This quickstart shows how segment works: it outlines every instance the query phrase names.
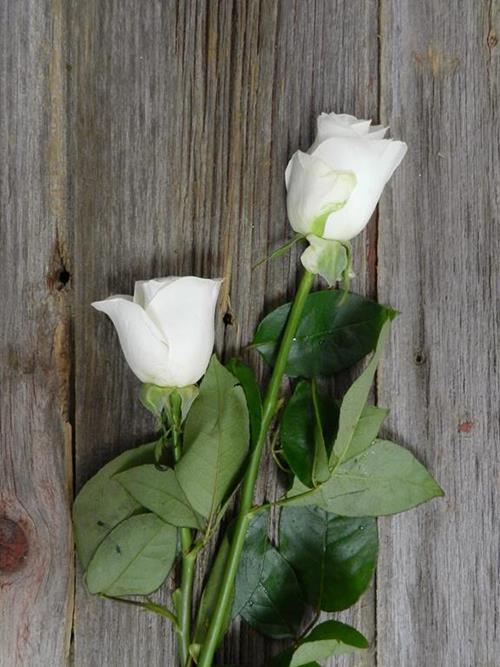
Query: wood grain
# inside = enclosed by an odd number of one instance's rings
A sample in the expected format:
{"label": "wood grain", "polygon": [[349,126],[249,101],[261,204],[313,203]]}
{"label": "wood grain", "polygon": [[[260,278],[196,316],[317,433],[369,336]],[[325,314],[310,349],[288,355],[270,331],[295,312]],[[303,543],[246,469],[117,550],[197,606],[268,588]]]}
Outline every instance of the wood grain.
{"label": "wood grain", "polygon": [[[77,487],[116,454],[149,439],[154,427],[137,401],[138,384],[124,363],[112,325],[89,306],[92,301],[117,292],[130,293],[135,278],[167,274],[179,247],[167,229],[179,229],[179,220],[173,220],[169,195],[173,141],[168,125],[176,87],[175,71],[171,66],[175,44],[175,4],[143,2],[139,13],[137,2],[84,2],[69,5],[69,59],[70,133],[69,152],[72,169],[71,199],[75,231],[75,377],[76,431],[75,458]],[[174,665],[175,647],[166,621],[135,608],[90,597],[77,575],[74,635],[74,661],[80,667],[103,665]]]}
{"label": "wood grain", "polygon": [[2,463],[0,467],[0,507],[2,566],[0,573],[0,666],[5,667],[64,665],[68,662],[73,602],[73,552],[69,513],[71,494],[71,364],[69,303],[71,299],[71,261],[68,248],[65,131],[65,25],[62,2],[58,0],[24,0],[0,4],[0,263],[0,289],[3,311],[0,320],[0,440]]}
{"label": "wood grain", "polygon": [[[136,1],[90,2],[70,6],[70,73],[72,194],[75,228],[76,469],[79,485],[113,455],[147,437],[152,426],[137,403],[138,384],[125,365],[110,322],[90,309],[89,302],[115,292],[130,293],[135,279],[182,273],[225,277],[225,292],[218,318],[218,348],[230,356],[248,342],[263,312],[292,292],[297,273],[297,252],[252,273],[251,266],[291,234],[284,211],[283,172],[290,154],[299,146],[306,148],[313,138],[315,115],[324,109],[341,108],[361,114],[376,115],[377,95],[376,3],[310,2],[144,2],[138,12]],[[78,667],[94,665],[174,664],[174,641],[166,625],[136,611],[91,599],[79,586],[75,622],[75,660]],[[221,654],[223,662],[254,666],[266,664],[279,647],[236,622]],[[358,243],[359,290],[373,283],[374,270],[367,271],[366,248],[373,249],[373,231]],[[350,617],[372,638],[374,630],[374,609],[370,596]],[[265,463],[258,497],[275,493],[276,475],[271,464]],[[370,654],[362,665],[373,665]]]}
{"label": "wood grain", "polygon": [[437,3],[427,0],[417,3],[384,0],[382,16],[382,119],[390,123],[394,134],[409,142],[409,153],[380,209],[379,246],[379,297],[402,311],[394,327],[392,345],[379,378],[379,402],[391,406],[390,432],[410,447],[433,470],[448,496],[413,512],[382,522],[383,550],[378,572],[378,664],[384,667],[446,666],[495,667],[500,647],[498,553],[500,533],[497,512],[500,496],[498,469],[500,458],[498,352],[499,334],[500,170],[499,65],[496,35],[499,27],[498,2]]}

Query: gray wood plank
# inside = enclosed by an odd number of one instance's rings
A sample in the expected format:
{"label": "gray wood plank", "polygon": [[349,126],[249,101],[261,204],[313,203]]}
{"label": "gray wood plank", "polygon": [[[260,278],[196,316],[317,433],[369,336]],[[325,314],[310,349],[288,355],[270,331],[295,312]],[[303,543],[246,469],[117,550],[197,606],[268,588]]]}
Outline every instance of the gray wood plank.
{"label": "gray wood plank", "polygon": [[379,376],[379,402],[392,408],[390,432],[407,445],[433,470],[448,496],[406,515],[383,521],[383,547],[378,577],[378,664],[388,667],[495,667],[500,646],[498,555],[500,532],[496,510],[500,501],[498,474],[500,458],[498,354],[499,330],[499,212],[500,188],[499,59],[496,36],[499,26],[498,2],[435,3],[388,0],[382,4],[382,120],[389,122],[395,135],[408,141],[410,151],[381,208],[379,236],[379,296],[403,312],[394,325],[392,344]]}
{"label": "gray wood plank", "polygon": [[[70,129],[69,152],[72,169],[72,207],[75,230],[75,376],[76,431],[75,454],[77,488],[115,454],[150,439],[154,426],[137,401],[138,384],[124,362],[111,323],[89,306],[92,301],[114,293],[131,293],[134,279],[179,272],[176,255],[183,232],[170,205],[176,174],[169,166],[179,167],[173,156],[184,145],[169,127],[177,97],[175,63],[177,17],[174,3],[150,2],[99,2],[71,3],[69,7],[69,65]],[[77,667],[156,665],[174,664],[174,640],[166,621],[137,609],[88,596],[78,572],[74,629],[74,660]]]}
{"label": "gray wood plank", "polygon": [[65,24],[62,0],[21,0],[0,3],[0,90],[0,289],[3,311],[0,320],[0,445],[1,449],[0,484],[0,666],[5,667],[61,666],[68,664],[73,602],[73,553],[69,511],[72,471],[70,314],[71,282],[70,240],[67,227],[65,87]]}
{"label": "gray wood plank", "polygon": [[[317,1],[207,2],[196,1],[162,2],[113,2],[70,3],[69,14],[72,196],[75,232],[76,463],[78,486],[113,455],[150,435],[152,426],[137,402],[138,385],[123,361],[111,323],[88,307],[91,301],[114,292],[130,292],[135,279],[170,274],[224,275],[226,290],[217,321],[218,348],[230,355],[247,343],[262,313],[289,293],[297,277],[297,251],[252,273],[250,267],[291,234],[285,217],[283,175],[287,159],[297,147],[306,148],[312,139],[316,114],[333,108],[369,116],[377,113],[377,3]],[[75,661],[78,667],[102,665],[174,664],[174,643],[165,624],[131,609],[90,599],[79,586],[75,622]],[[237,623],[225,644],[221,659],[245,665],[264,665],[277,648]],[[374,289],[374,227],[357,243],[358,289]],[[371,597],[353,613],[360,628],[373,638],[374,610]],[[258,496],[273,495],[277,476],[266,461]],[[371,655],[357,665],[374,665]]]}

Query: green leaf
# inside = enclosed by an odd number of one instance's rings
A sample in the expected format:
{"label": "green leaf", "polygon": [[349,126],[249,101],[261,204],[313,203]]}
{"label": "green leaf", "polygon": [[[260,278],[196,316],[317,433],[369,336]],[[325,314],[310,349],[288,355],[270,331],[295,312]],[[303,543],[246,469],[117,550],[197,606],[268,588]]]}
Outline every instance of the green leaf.
{"label": "green leaf", "polygon": [[86,581],[89,592],[117,596],[150,594],[162,584],[170,571],[175,558],[177,546],[177,530],[152,513],[134,515],[120,523],[103,541],[97,549],[87,569]]}
{"label": "green leaf", "polygon": [[332,465],[337,466],[349,457],[349,451],[369,394],[378,363],[381,356],[390,331],[390,319],[384,323],[380,332],[375,351],[369,363],[363,372],[352,384],[343,398],[340,410],[338,431],[330,461]]}
{"label": "green leaf", "polygon": [[115,475],[113,479],[117,480],[124,488],[140,505],[154,513],[167,522],[175,526],[199,529],[200,524],[177,480],[174,470],[167,468],[161,471],[154,465],[150,464],[135,467]]}
{"label": "green leaf", "polygon": [[269,542],[267,533],[268,511],[256,516],[248,529],[241,561],[237,576],[232,614],[242,616],[250,625],[263,634],[276,638],[295,637],[299,630],[305,608],[305,603],[294,571],[283,557]]}
{"label": "green leaf", "polygon": [[252,446],[254,446],[258,438],[262,419],[262,401],[259,387],[252,369],[240,360],[233,358],[226,365],[227,369],[237,378],[243,389],[246,399],[249,412],[251,438]]}
{"label": "green leaf", "polygon": [[296,637],[299,632],[305,608],[303,597],[294,571],[281,554],[274,547],[270,546],[266,552],[260,579],[257,587],[246,605],[240,614],[251,626],[262,634],[275,638],[283,638]]}
{"label": "green leaf", "polygon": [[364,649],[368,648],[368,642],[364,636],[352,627],[338,621],[330,620],[322,623],[315,627],[308,636],[295,651],[288,667],[303,667],[314,660],[323,660],[332,656],[350,653],[360,649]]}
{"label": "green leaf", "polygon": [[328,511],[347,516],[378,516],[394,514],[408,510],[435,497],[444,495],[443,491],[421,463],[406,449],[387,440],[376,440],[373,445],[358,456],[347,461],[338,467],[327,482],[319,487],[311,490],[299,484],[294,484],[287,497],[286,504],[320,506]]}
{"label": "green leaf", "polygon": [[[193,642],[195,646],[200,646],[204,644],[217,601],[218,595],[226,573],[226,566],[230,545],[226,535],[219,548],[214,562],[208,577],[199,606]],[[225,633],[231,621],[231,613],[229,612],[221,630],[221,638]],[[192,649],[196,652],[196,648]]]}
{"label": "green leaf", "polygon": [[344,461],[358,455],[367,449],[373,443],[377,436],[380,428],[389,411],[385,409],[372,405],[368,405],[364,407],[360,417],[356,425],[350,444],[344,457]]}
{"label": "green leaf", "polygon": [[[281,443],[284,455],[292,471],[306,486],[313,486],[314,467],[316,448],[317,443],[315,437],[317,422],[311,385],[308,381],[302,380],[297,383],[293,394],[285,407],[280,431]],[[323,429],[323,438],[327,455],[330,454],[338,424],[338,406],[324,395],[318,394],[318,407]]]}
{"label": "green leaf", "polygon": [[[271,662],[271,667],[289,667],[292,658],[296,648],[292,647],[286,649],[281,653],[274,657]],[[302,666],[305,667],[320,667],[319,663],[315,662],[310,662]],[[268,667],[267,663],[261,667]]]}
{"label": "green leaf", "polygon": [[268,532],[268,512],[260,512],[252,521],[248,529],[246,534],[242,556],[238,570],[235,586],[235,595],[232,608],[232,618],[238,616],[246,605],[259,585],[264,564],[264,557],[269,547]]}
{"label": "green leaf", "polygon": [[327,483],[324,491],[328,506],[338,513],[347,516],[379,516],[393,514],[407,510],[438,496],[444,495],[442,490],[425,468],[408,450],[394,443],[384,440],[377,440],[370,448],[358,456],[344,463],[336,472],[331,484]]}
{"label": "green leaf", "polygon": [[[381,328],[386,321],[394,316],[394,310],[354,294],[347,294],[345,300],[343,291],[327,290],[310,294],[307,298],[297,332],[291,347],[285,373],[292,377],[300,376],[304,377],[329,376],[356,363],[375,348]],[[264,318],[257,328],[253,344],[268,363],[274,364],[279,344],[291,306],[290,302],[279,307]]]}
{"label": "green leaf", "polygon": [[124,452],[101,468],[82,488],[76,497],[73,507],[73,518],[76,548],[85,571],[98,546],[110,531],[122,521],[141,509],[140,504],[130,496],[120,484],[112,478],[116,473],[138,465],[155,462],[154,453],[156,443],[150,443]]}
{"label": "green leaf", "polygon": [[330,474],[328,466],[328,453],[325,444],[325,440],[323,432],[321,409],[319,402],[316,380],[314,378],[311,385],[314,416],[314,457],[313,464],[312,481],[314,485],[324,482],[329,478]]}
{"label": "green leaf", "polygon": [[185,452],[176,468],[176,474],[181,486],[191,505],[201,516],[208,518],[214,514],[225,496],[234,484],[241,466],[247,454],[249,445],[249,422],[247,405],[243,389],[238,385],[235,377],[213,356],[200,387],[200,392],[189,413],[185,424],[184,439]]}
{"label": "green leaf", "polygon": [[356,602],[369,585],[376,565],[378,549],[378,540],[376,520],[372,518],[348,518],[329,513],[318,507],[284,507],[281,512],[279,537],[280,541],[280,551],[295,571],[300,585],[308,601],[316,610],[339,611],[349,608]]}

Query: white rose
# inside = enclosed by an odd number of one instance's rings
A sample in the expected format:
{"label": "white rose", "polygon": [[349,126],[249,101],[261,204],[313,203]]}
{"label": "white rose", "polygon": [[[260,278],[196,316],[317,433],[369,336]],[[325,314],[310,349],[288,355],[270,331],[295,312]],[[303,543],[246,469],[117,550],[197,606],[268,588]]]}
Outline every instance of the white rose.
{"label": "white rose", "polygon": [[[286,172],[288,217],[295,231],[305,234],[312,233],[326,239],[341,241],[348,241],[361,232],[368,222],[377,204],[385,185],[405,155],[408,146],[403,142],[383,138],[388,128],[371,125],[371,120],[359,120],[352,116],[322,113],[318,118],[316,139],[306,155],[299,151],[292,157]],[[353,185],[349,189],[349,174]]]}
{"label": "white rose", "polygon": [[109,316],[116,328],[124,355],[132,371],[142,382],[171,387],[182,387],[196,383],[206,371],[214,346],[214,317],[221,281],[190,277],[169,277],[135,282],[134,297],[118,295],[93,303],[93,307]]}

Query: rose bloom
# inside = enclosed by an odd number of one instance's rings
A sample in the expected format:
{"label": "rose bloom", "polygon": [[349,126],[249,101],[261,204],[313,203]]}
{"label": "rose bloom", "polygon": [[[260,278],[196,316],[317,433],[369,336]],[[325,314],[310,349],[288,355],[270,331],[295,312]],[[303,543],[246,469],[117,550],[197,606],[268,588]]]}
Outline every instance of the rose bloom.
{"label": "rose bloom", "polygon": [[214,313],[222,280],[212,280],[195,277],[167,277],[135,282],[134,296],[112,296],[102,301],[92,303],[93,307],[109,316],[116,328],[124,355],[132,371],[142,382],[171,387],[182,387],[196,383],[206,371],[214,345]]}
{"label": "rose bloom", "polygon": [[371,120],[361,120],[347,114],[323,113],[318,117],[316,139],[307,153],[296,151],[289,163],[286,171],[287,201],[288,216],[294,230],[303,234],[314,234],[326,239],[341,241],[348,241],[361,232],[368,222],[377,204],[385,185],[405,155],[408,146],[403,142],[384,138],[387,128],[380,126],[371,126]]}

